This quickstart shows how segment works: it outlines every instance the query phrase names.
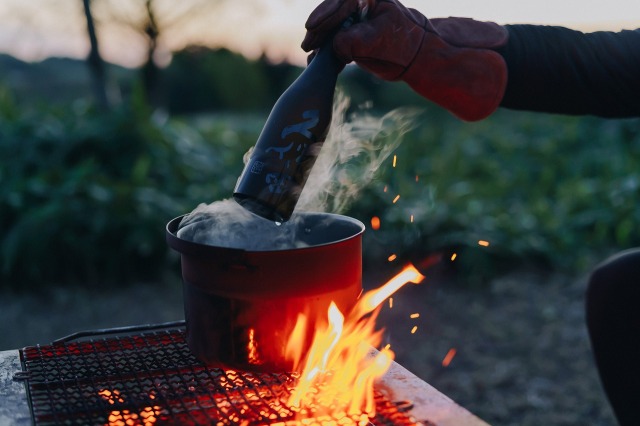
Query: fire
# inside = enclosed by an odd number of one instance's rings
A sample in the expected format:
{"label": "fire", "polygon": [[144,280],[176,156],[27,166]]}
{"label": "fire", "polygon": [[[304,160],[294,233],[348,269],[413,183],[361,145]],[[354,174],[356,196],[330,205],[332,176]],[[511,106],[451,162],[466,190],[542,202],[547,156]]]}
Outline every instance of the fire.
{"label": "fire", "polygon": [[249,340],[247,350],[248,348],[248,360],[250,364],[260,365],[262,361],[261,360],[259,355],[258,344],[255,338],[255,330],[250,327],[248,336]]}
{"label": "fire", "polygon": [[413,265],[409,265],[380,288],[365,293],[350,312],[343,314],[333,302],[327,310],[328,324],[324,327],[318,327],[313,337],[311,345],[303,360],[299,349],[304,341],[307,319],[303,314],[291,335],[287,349],[288,358],[293,360],[299,374],[299,379],[286,404],[304,417],[321,417],[328,416],[334,419],[340,419],[340,424],[369,424],[369,419],[375,415],[374,390],[374,381],[386,373],[394,358],[394,354],[389,345],[385,346],[375,355],[371,353],[371,347],[380,347],[383,330],[376,330],[375,322],[382,303],[408,282],[418,284],[425,278]]}
{"label": "fire", "polygon": [[[157,419],[161,412],[162,408],[159,406],[147,406],[137,413],[127,409],[117,410],[111,410],[108,419],[107,426],[150,426],[156,423]],[[111,405],[121,404],[125,403],[125,400],[117,389],[113,390],[103,389],[97,393]],[[156,397],[150,393],[149,398],[153,400]]]}
{"label": "fire", "polygon": [[442,366],[444,367],[448,367],[455,356],[457,351],[456,350],[455,348],[451,348],[446,355],[442,362]]}

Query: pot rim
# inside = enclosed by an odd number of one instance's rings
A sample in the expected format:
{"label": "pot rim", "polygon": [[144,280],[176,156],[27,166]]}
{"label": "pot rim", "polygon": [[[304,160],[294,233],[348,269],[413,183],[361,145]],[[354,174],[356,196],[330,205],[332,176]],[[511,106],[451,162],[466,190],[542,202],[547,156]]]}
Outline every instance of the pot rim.
{"label": "pot rim", "polygon": [[169,221],[166,226],[166,234],[169,245],[180,252],[184,251],[171,243],[177,242],[181,245],[187,244],[194,248],[202,250],[220,250],[231,251],[239,253],[270,253],[285,252],[293,250],[298,251],[310,250],[325,246],[338,244],[338,243],[352,239],[364,233],[366,228],[363,222],[359,220],[349,216],[334,213],[312,212],[300,212],[295,215],[314,216],[321,216],[325,218],[332,218],[339,221],[345,222],[349,222],[359,228],[358,232],[353,233],[347,237],[309,246],[297,248],[282,248],[263,250],[249,250],[233,247],[217,246],[195,242],[181,238],[177,236],[178,227],[183,218],[189,215],[189,213],[176,217]]}

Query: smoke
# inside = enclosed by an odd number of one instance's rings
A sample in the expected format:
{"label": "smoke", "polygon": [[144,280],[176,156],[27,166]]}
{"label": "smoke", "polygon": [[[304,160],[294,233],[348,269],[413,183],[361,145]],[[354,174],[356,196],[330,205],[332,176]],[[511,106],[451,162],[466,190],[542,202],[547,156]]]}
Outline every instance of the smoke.
{"label": "smoke", "polygon": [[370,182],[374,179],[379,168],[400,143],[403,135],[414,128],[420,110],[407,108],[396,109],[380,117],[373,116],[366,106],[347,116],[350,100],[342,93],[337,93],[333,109],[333,119],[328,135],[299,199],[296,210],[338,213],[344,212]]}
{"label": "smoke", "polygon": [[[316,212],[342,213],[349,205],[374,178],[379,168],[400,143],[403,135],[412,129],[419,110],[403,108],[394,110],[381,117],[375,117],[365,109],[361,108],[347,117],[347,111],[350,105],[349,99],[341,93],[337,93],[333,108],[333,120],[328,134],[299,199],[294,215],[289,221],[280,225],[253,214],[231,199],[200,205],[182,220],[177,236],[189,241],[221,247],[236,248],[255,251],[297,248],[304,246],[296,237],[296,230],[300,229],[295,212]],[[250,150],[244,157],[245,165],[249,157]]]}
{"label": "smoke", "polygon": [[207,204],[201,204],[182,220],[177,234],[179,238],[198,243],[221,247],[243,249],[251,251],[261,251],[283,249],[300,248],[307,245],[298,240],[296,233],[297,225],[295,219],[280,225],[257,216],[241,206],[231,198]]}

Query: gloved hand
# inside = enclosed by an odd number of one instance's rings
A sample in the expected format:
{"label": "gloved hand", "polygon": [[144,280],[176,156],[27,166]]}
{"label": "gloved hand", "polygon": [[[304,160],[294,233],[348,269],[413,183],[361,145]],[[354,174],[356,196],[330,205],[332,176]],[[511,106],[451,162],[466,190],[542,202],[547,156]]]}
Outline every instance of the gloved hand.
{"label": "gloved hand", "polygon": [[501,55],[494,50],[506,44],[508,36],[507,30],[498,24],[463,18],[428,19],[415,9],[407,8],[396,0],[324,0],[310,15],[306,24],[307,33],[301,47],[308,52],[318,48],[347,18],[360,10],[367,2],[368,12],[366,19],[337,32],[333,39],[333,47],[338,57],[347,63],[352,61],[386,81],[403,80],[418,93],[450,111],[461,119],[469,121],[479,120],[488,116],[498,107],[503,96],[507,80],[507,66]]}

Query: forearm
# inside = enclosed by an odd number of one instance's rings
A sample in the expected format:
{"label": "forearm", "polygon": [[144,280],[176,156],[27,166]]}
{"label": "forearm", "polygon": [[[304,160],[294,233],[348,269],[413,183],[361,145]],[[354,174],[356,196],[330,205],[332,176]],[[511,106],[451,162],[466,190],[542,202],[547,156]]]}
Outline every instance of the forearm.
{"label": "forearm", "polygon": [[640,116],[640,29],[633,31],[584,33],[560,27],[525,25],[508,25],[509,43],[498,51],[506,60],[508,71],[508,82],[501,106],[514,109],[567,114],[589,114],[606,117],[623,117]]}

